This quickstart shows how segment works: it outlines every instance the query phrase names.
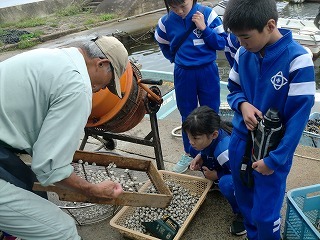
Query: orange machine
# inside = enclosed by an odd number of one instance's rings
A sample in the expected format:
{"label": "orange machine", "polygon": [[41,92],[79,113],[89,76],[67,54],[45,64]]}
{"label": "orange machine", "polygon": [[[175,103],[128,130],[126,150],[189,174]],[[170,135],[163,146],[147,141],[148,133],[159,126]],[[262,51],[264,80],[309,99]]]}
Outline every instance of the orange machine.
{"label": "orange machine", "polygon": [[[89,136],[94,137],[102,143],[102,147],[112,150],[116,147],[116,142],[112,139],[117,139],[143,145],[154,147],[158,169],[164,169],[163,161],[156,114],[160,107],[163,101],[161,96],[161,92],[157,86],[146,87],[146,84],[158,85],[162,85],[162,80],[158,81],[150,79],[142,79],[142,74],[134,63],[129,62],[126,71],[120,78],[122,98],[121,99],[110,92],[107,88],[98,92],[93,94],[91,115],[90,115],[85,128],[85,135],[80,146],[80,150],[83,150]],[[147,112],[150,116],[151,131],[147,136],[143,138],[120,134],[133,128],[142,120]]]}
{"label": "orange machine", "polygon": [[122,99],[111,93],[107,88],[98,92],[93,94],[92,105],[92,111],[87,123],[86,127],[95,127],[99,126],[105,130],[117,133],[122,132],[129,130],[138,124],[142,119],[146,112],[144,105],[144,100],[147,93],[140,88],[139,88],[132,72],[132,68],[130,63],[128,63],[127,69],[120,79],[121,85]]}

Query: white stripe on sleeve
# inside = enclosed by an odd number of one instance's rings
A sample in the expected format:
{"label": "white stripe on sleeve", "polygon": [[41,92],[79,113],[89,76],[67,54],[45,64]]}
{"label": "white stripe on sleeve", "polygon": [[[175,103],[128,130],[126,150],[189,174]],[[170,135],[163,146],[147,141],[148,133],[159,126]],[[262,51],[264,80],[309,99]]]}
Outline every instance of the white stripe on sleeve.
{"label": "white stripe on sleeve", "polygon": [[315,95],[316,89],[316,87],[315,82],[304,82],[302,83],[291,83],[289,87],[289,89],[288,96],[292,96],[307,95]]}
{"label": "white stripe on sleeve", "polygon": [[166,29],[164,25],[161,20],[161,17],[158,21],[158,25],[162,32],[163,31],[165,33],[166,33]]}
{"label": "white stripe on sleeve", "polygon": [[217,13],[213,10],[212,10],[208,18],[207,23],[208,21],[208,26],[210,26],[210,24],[214,21],[216,17],[218,17]]}
{"label": "white stripe on sleeve", "polygon": [[292,61],[291,60],[289,72],[291,73],[296,70],[302,68],[313,66],[314,66],[312,59],[309,53],[308,53],[301,55],[296,58]]}
{"label": "white stripe on sleeve", "polygon": [[213,29],[219,34],[220,34],[224,32],[224,30],[223,25],[220,25],[215,28]]}
{"label": "white stripe on sleeve", "polygon": [[221,166],[227,162],[229,160],[228,155],[228,149],[224,151],[217,157],[217,161],[219,162],[220,166]]}
{"label": "white stripe on sleeve", "polygon": [[229,79],[236,83],[236,84],[240,85],[240,81],[239,74],[232,68],[230,71],[229,75]]}
{"label": "white stripe on sleeve", "polygon": [[169,45],[170,43],[170,42],[162,38],[158,35],[157,31],[155,31],[155,38],[157,41],[158,42],[162,44],[165,44]]}

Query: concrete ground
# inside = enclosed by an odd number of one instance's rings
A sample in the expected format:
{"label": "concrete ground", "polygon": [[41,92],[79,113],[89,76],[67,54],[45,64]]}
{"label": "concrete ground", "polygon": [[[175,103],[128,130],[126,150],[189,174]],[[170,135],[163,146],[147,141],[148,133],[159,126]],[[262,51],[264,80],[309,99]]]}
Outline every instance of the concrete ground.
{"label": "concrete ground", "polygon": [[[233,215],[228,204],[219,192],[209,192],[204,202],[181,238],[182,240],[197,239],[201,240],[210,239],[218,240],[227,239],[242,239],[245,237],[234,237],[229,232],[229,228]],[[152,28],[156,25],[157,21],[165,12],[162,11],[131,18],[121,21],[115,22],[82,32],[73,34],[46,42],[36,47],[60,47],[72,45],[93,35],[97,34],[110,35],[119,31],[128,32],[134,32]],[[300,146],[297,149],[292,168],[287,181],[287,190],[320,183],[320,149]],[[171,136],[171,130],[180,125],[180,121],[177,117],[171,118],[158,121],[164,164],[166,170],[170,170],[174,164],[178,161],[182,152],[182,139]],[[79,233],[84,240],[98,239],[99,240],[117,240],[126,239],[118,231],[109,225],[111,217],[100,222],[90,225],[78,226]],[[118,153],[131,156],[138,158],[145,158],[140,155],[147,156],[147,159],[154,158],[154,148],[117,140],[117,146],[115,150]],[[145,118],[134,128],[126,133],[132,136],[139,136],[144,137],[150,130],[149,120]],[[100,143],[93,139],[89,139],[89,143],[85,146],[85,150],[93,152]],[[0,57],[0,61],[5,59],[23,51],[15,51],[11,52],[1,53]],[[283,220],[285,217],[286,203],[284,202],[282,214]],[[187,174],[195,174],[188,171]]]}
{"label": "concrete ground", "polygon": [[[232,220],[233,216],[232,212],[227,202],[218,191],[208,192],[206,199],[180,239],[184,240],[195,239],[200,240],[211,239],[218,240],[231,239],[229,240],[243,239],[243,237],[232,236],[229,232],[229,226]],[[292,168],[287,181],[287,190],[320,183],[320,149],[302,146],[299,146],[296,151]],[[169,119],[159,120],[158,122],[164,162],[166,170],[170,170],[179,159],[182,152],[182,138],[172,137],[171,130],[179,125],[179,119],[170,119],[169,115]],[[112,217],[95,224],[80,226],[78,228],[80,234],[84,240],[95,239],[106,239],[115,240],[126,239],[115,229],[110,226],[109,222]],[[114,151],[120,154],[137,158],[145,158],[140,155],[145,155],[148,159],[155,157],[153,147],[144,146],[117,140],[117,146]],[[137,136],[144,137],[150,130],[150,121],[146,118],[134,128],[126,133],[131,136]],[[92,151],[96,149],[100,144],[97,140],[89,138],[85,150]],[[283,221],[285,218],[286,202],[285,200],[282,212]],[[201,176],[197,173],[189,171],[186,174]]]}

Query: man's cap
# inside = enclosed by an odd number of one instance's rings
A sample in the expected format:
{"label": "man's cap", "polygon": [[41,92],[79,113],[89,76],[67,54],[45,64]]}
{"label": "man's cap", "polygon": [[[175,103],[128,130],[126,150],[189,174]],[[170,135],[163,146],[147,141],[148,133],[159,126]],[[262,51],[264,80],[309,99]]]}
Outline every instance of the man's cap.
{"label": "man's cap", "polygon": [[117,38],[109,36],[100,36],[95,42],[100,49],[111,63],[112,66],[114,71],[114,81],[111,81],[107,86],[110,91],[111,92],[116,95],[122,98],[121,92],[120,79],[120,78],[124,73],[126,69],[128,62],[128,53],[125,47],[124,46]]}

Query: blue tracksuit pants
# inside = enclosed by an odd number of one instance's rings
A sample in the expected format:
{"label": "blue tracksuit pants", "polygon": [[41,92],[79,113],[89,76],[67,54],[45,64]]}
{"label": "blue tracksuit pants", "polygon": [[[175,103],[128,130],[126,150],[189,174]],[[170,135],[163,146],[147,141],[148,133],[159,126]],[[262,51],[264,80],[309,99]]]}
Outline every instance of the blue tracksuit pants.
{"label": "blue tracksuit pants", "polygon": [[[177,107],[180,113],[183,122],[187,117],[196,107],[205,105],[210,107],[219,113],[220,99],[220,81],[217,64],[213,62],[203,66],[191,67],[185,67],[175,64],[174,71],[174,84],[176,97]],[[185,152],[188,153],[190,146],[189,141],[185,133],[182,133],[184,148]]]}
{"label": "blue tracksuit pants", "polygon": [[246,145],[246,140],[242,139],[233,130],[229,146],[229,158],[237,202],[240,210],[244,217],[245,221],[245,226],[247,231],[247,235],[250,240],[280,240],[280,226],[281,220],[280,213],[285,193],[286,184],[286,180],[292,164],[292,156],[289,156],[286,164],[275,170],[273,174],[267,176],[263,175],[256,171],[253,171],[254,183],[253,188],[249,188],[242,184],[240,177],[240,167],[243,154],[244,156]]}
{"label": "blue tracksuit pants", "polygon": [[233,213],[238,214],[236,213],[240,213],[240,211],[235,197],[234,186],[232,177],[231,173],[230,175],[226,174],[228,175],[223,175],[219,180],[218,186],[223,196],[225,197],[232,208]]}

